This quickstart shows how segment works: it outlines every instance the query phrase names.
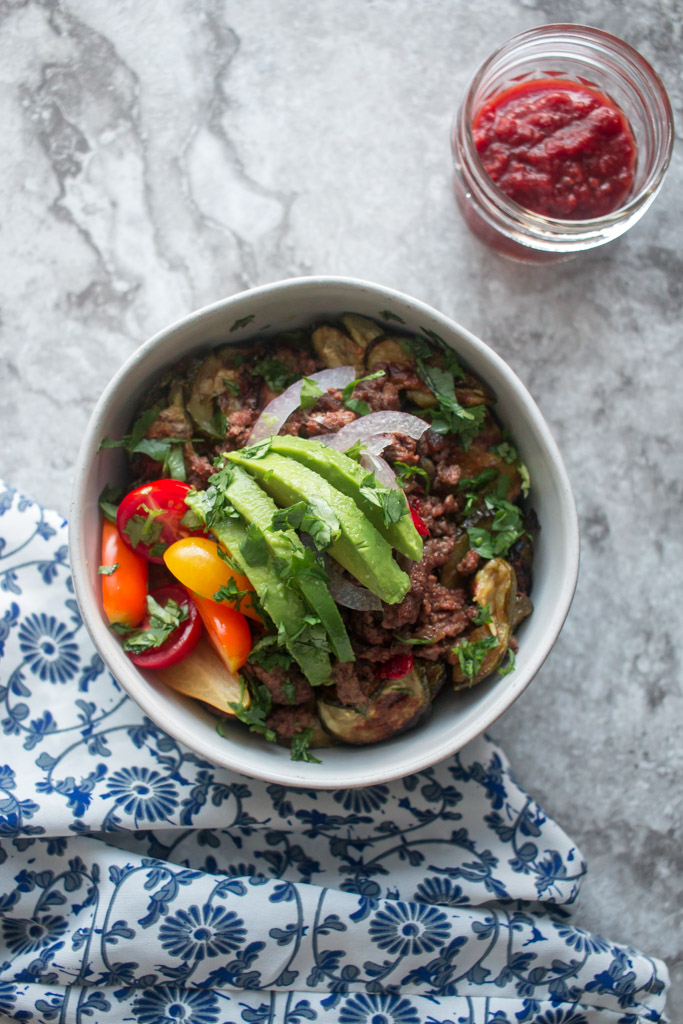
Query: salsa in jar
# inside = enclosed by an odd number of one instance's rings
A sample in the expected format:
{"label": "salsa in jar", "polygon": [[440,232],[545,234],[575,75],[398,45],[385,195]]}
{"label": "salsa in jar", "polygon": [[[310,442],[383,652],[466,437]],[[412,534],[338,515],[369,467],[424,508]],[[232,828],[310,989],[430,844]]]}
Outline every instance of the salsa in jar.
{"label": "salsa in jar", "polygon": [[472,127],[475,146],[489,177],[507,196],[526,209],[552,218],[581,220],[604,216],[619,208],[627,200],[633,184],[637,157],[636,141],[627,117],[614,101],[597,89],[569,80],[549,78],[525,81],[498,93],[476,112]]}

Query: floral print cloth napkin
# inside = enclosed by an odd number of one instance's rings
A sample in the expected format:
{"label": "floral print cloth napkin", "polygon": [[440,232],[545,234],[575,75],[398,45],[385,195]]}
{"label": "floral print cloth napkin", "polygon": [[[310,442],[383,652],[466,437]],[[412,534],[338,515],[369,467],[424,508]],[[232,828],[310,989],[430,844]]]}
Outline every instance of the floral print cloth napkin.
{"label": "floral print cloth napkin", "polygon": [[0,1019],[14,1021],[164,1024],[305,1024],[628,1024],[663,1021],[667,972],[663,963],[574,926],[569,913],[586,868],[575,844],[518,785],[500,748],[484,737],[444,763],[388,785],[332,792],[293,789],[245,778],[207,763],[163,733],[127,698],[105,668],[82,625],[70,581],[65,520],[0,483],[0,699],[3,731],[0,749]]}

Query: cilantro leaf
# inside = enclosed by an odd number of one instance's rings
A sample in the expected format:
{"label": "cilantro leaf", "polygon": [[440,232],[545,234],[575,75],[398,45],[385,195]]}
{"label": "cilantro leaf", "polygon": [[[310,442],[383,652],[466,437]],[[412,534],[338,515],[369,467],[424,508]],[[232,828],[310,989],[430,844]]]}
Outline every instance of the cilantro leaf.
{"label": "cilantro leaf", "polygon": [[[165,509],[150,509],[144,504],[140,506],[146,514],[144,516],[137,513],[129,519],[123,531],[129,538],[134,550],[140,544],[150,548],[158,544],[163,530],[163,522],[157,521],[159,516],[163,515],[166,511]],[[167,547],[163,544],[162,551]]]}
{"label": "cilantro leaf", "polygon": [[341,535],[341,528],[338,518],[331,507],[324,499],[312,497],[306,501],[302,500],[284,509],[279,510],[273,517],[271,527],[275,532],[288,529],[301,530],[310,534],[318,550],[323,550],[330,546]]}
{"label": "cilantro leaf", "polygon": [[429,475],[424,469],[419,466],[412,466],[400,461],[396,461],[393,465],[399,483],[402,487],[412,476],[418,476],[424,480],[423,486],[425,494],[429,495],[431,483]]}
{"label": "cilantro leaf", "polygon": [[269,689],[263,684],[253,681],[249,687],[250,703],[245,707],[244,698],[247,691],[244,681],[241,680],[240,702],[232,702],[228,705],[238,719],[248,726],[251,732],[260,733],[270,742],[275,742],[277,738],[276,733],[266,725],[266,721],[271,711],[272,705],[272,699]]}
{"label": "cilantro leaf", "polygon": [[489,449],[492,453],[499,455],[506,462],[515,466],[520,474],[522,493],[525,498],[528,497],[530,486],[530,477],[529,472],[526,466],[522,461],[516,448],[513,444],[507,441],[504,441],[499,444],[494,446]]}
{"label": "cilantro leaf", "polygon": [[343,405],[360,417],[370,413],[370,406],[363,400],[353,399],[352,394],[358,384],[385,376],[386,371],[380,370],[372,374],[353,380],[342,389],[341,398]]}
{"label": "cilantro leaf", "polygon": [[498,647],[500,642],[496,636],[490,635],[474,641],[464,641],[452,649],[457,655],[461,670],[470,685],[474,682],[482,666],[488,650]]}
{"label": "cilantro leaf", "polygon": [[120,568],[120,563],[115,563],[112,565],[100,565],[97,571],[99,575],[111,576],[116,570]]}
{"label": "cilantro leaf", "polygon": [[379,507],[382,512],[385,526],[397,522],[405,515],[409,514],[409,509],[403,492],[395,489],[390,490],[379,484],[374,473],[370,471],[360,484],[360,493],[369,501]]}
{"label": "cilantro leaf", "polygon": [[257,524],[252,522],[248,524],[245,537],[239,545],[240,552],[248,564],[256,567],[266,565],[268,561],[269,550],[263,532]]}
{"label": "cilantro leaf", "polygon": [[488,602],[479,607],[475,615],[472,620],[473,624],[477,626],[487,624],[493,621],[492,620],[490,606]]}
{"label": "cilantro leaf", "polygon": [[299,379],[299,374],[293,371],[282,362],[275,358],[263,358],[254,365],[251,372],[264,378],[271,391],[280,392]]}
{"label": "cilantro leaf", "polygon": [[289,704],[292,705],[297,705],[296,694],[296,689],[294,683],[287,676],[282,682],[281,686]]}
{"label": "cilantro leaf", "polygon": [[98,498],[98,505],[105,518],[111,522],[116,523],[116,518],[119,504],[124,494],[123,488],[105,485]]}
{"label": "cilantro leaf", "polygon": [[404,637],[397,633],[392,633],[393,637],[398,641],[406,645],[431,645],[436,642],[436,638],[411,637],[409,638]]}
{"label": "cilantro leaf", "polygon": [[486,495],[485,500],[485,505],[488,510],[495,513],[490,529],[478,527],[468,527],[467,531],[471,547],[475,550],[484,558],[488,559],[506,555],[514,543],[522,537],[525,532],[520,508],[504,499],[493,495]]}
{"label": "cilantro leaf", "polygon": [[323,390],[316,381],[309,378],[303,378],[302,383],[300,401],[300,408],[305,409],[310,408],[316,404],[318,400],[323,394]]}
{"label": "cilantro leaf", "polygon": [[424,415],[430,415],[432,429],[439,433],[453,433],[460,437],[464,447],[467,448],[473,439],[480,433],[486,414],[486,407],[482,405],[470,407],[461,406],[455,395],[454,370],[429,365],[418,357],[417,366],[418,374],[437,398],[439,405],[436,410],[424,410]]}
{"label": "cilantro leaf", "polygon": [[506,652],[507,661],[501,664],[498,669],[498,674],[501,676],[505,676],[511,673],[515,668],[515,660],[516,662],[515,654],[511,647]]}
{"label": "cilantro leaf", "polygon": [[269,671],[279,666],[287,671],[293,663],[293,658],[285,648],[280,646],[276,635],[269,634],[258,640],[253,646],[248,657],[248,662],[256,664]]}
{"label": "cilantro leaf", "polygon": [[138,653],[155,648],[160,647],[169,637],[189,616],[188,607],[179,605],[175,600],[169,599],[163,607],[149,594],[147,600],[149,623],[147,627],[131,630],[123,641],[123,647],[127,652]]}
{"label": "cilantro leaf", "polygon": [[292,736],[291,743],[291,750],[290,759],[293,761],[301,761],[311,763],[322,763],[319,759],[312,754],[309,749],[310,743],[313,735],[313,731],[311,727],[307,727]]}
{"label": "cilantro leaf", "polygon": [[227,601],[236,611],[240,612],[242,601],[253,593],[249,590],[239,590],[234,578],[230,578],[227,584],[220,587],[212,596],[212,600],[218,602]]}

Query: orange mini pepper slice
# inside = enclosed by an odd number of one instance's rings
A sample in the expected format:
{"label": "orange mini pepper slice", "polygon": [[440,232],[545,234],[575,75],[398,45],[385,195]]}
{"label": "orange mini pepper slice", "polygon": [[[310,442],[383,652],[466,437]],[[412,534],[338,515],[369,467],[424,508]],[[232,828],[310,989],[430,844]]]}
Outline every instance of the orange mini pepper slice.
{"label": "orange mini pepper slice", "polygon": [[236,673],[246,662],[252,646],[251,634],[247,620],[244,615],[222,602],[218,603],[194,593],[193,599],[201,617],[212,645],[230,672]]}
{"label": "orange mini pepper slice", "polygon": [[147,560],[130,549],[123,541],[115,525],[109,521],[103,523],[101,557],[101,580],[103,608],[110,624],[138,625],[147,613],[148,564]]}

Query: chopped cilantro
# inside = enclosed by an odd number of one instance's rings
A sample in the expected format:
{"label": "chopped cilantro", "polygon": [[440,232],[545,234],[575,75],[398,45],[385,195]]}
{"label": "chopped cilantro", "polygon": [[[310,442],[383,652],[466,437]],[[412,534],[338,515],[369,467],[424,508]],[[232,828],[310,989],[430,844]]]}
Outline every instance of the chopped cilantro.
{"label": "chopped cilantro", "polygon": [[[138,544],[142,544],[148,548],[158,544],[163,530],[163,522],[156,520],[165,513],[166,509],[150,509],[144,504],[140,506],[146,514],[144,516],[137,513],[128,520],[123,532],[129,537],[133,549],[137,548]],[[162,546],[162,552],[166,547]]]}
{"label": "chopped cilantro", "polygon": [[409,638],[403,637],[399,634],[393,633],[393,637],[398,641],[406,645],[431,645],[436,642],[436,638],[411,637]]}
{"label": "chopped cilantro", "polygon": [[97,570],[99,575],[111,576],[116,570],[120,568],[120,563],[115,563],[112,565],[100,565]]}
{"label": "chopped cilantro", "polygon": [[234,397],[239,396],[240,392],[240,385],[238,381],[231,378],[222,377],[222,382],[227,392]]}
{"label": "chopped cilantro", "polygon": [[490,635],[474,641],[464,641],[452,649],[457,655],[461,670],[470,685],[474,682],[483,664],[487,651],[499,646],[499,641],[496,636]]}
{"label": "chopped cilantro", "polygon": [[511,673],[515,668],[515,652],[510,648],[507,649],[506,656],[507,660],[498,667],[498,674],[501,676],[505,676]]}
{"label": "chopped cilantro", "polygon": [[309,747],[314,732],[310,726],[293,735],[291,741],[291,750],[290,759],[293,761],[300,761],[319,764],[323,763],[311,753]]}
{"label": "chopped cilantro", "polygon": [[502,498],[488,494],[485,498],[485,505],[489,511],[496,511],[490,529],[478,527],[468,527],[467,531],[471,546],[484,558],[488,559],[506,555],[512,546],[525,532],[522,522],[522,514],[519,507]]}
{"label": "chopped cilantro", "polygon": [[486,414],[486,407],[482,405],[466,408],[459,403],[455,395],[454,384],[454,374],[452,369],[444,369],[426,364],[422,359],[418,358],[417,365],[418,374],[437,398],[439,405],[437,409],[424,411],[425,415],[430,415],[432,429],[439,433],[451,433],[459,436],[464,447],[467,448],[471,442],[481,431]]}
{"label": "chopped cilantro", "polygon": [[301,390],[300,405],[301,409],[308,409],[315,405],[324,392],[316,381],[309,378],[303,378]]}
{"label": "chopped cilantro", "polygon": [[280,510],[273,516],[271,528],[274,532],[289,529],[306,531],[311,537],[318,550],[323,550],[330,546],[341,535],[341,526],[335,513],[328,503],[320,498],[313,497],[305,501],[300,501],[287,508]]}
{"label": "chopped cilantro", "polygon": [[250,703],[245,707],[244,699],[247,691],[245,683],[241,679],[241,689],[239,702],[232,702],[228,705],[238,719],[248,726],[251,732],[260,733],[270,742],[275,742],[277,738],[275,732],[267,726],[266,722],[272,707],[272,698],[270,692],[266,686],[255,681],[251,682],[249,689]]}
{"label": "chopped cilantro", "polygon": [[229,332],[232,333],[237,330],[244,327],[248,326],[255,318],[255,314],[251,314],[242,318],[236,319],[230,328],[229,327]]}
{"label": "chopped cilantro", "polygon": [[344,454],[348,457],[359,463],[361,459],[363,452],[367,446],[363,442],[359,437],[351,447],[346,450]]}
{"label": "chopped cilantro", "polygon": [[395,321],[404,325],[405,321],[401,317],[390,310],[386,309],[387,310],[380,311],[379,315],[386,321]]}
{"label": "chopped cilantro", "polygon": [[385,376],[385,370],[380,370],[372,374],[357,379],[352,381],[343,388],[341,398],[343,405],[360,417],[370,413],[370,407],[366,401],[351,398],[352,394],[358,384]]}
{"label": "chopped cilantro", "polygon": [[281,684],[283,692],[284,692],[288,702],[291,705],[297,705],[296,694],[296,689],[294,683],[287,676]]}
{"label": "chopped cilantro", "polygon": [[521,478],[521,486],[523,497],[528,497],[530,486],[530,479],[529,472],[525,464],[521,460],[518,452],[515,446],[508,441],[504,441],[499,444],[494,446],[489,449],[492,453],[499,455],[506,462],[515,466],[519,473]]}
{"label": "chopped cilantro", "polygon": [[234,578],[230,578],[227,584],[222,586],[212,595],[212,599],[217,602],[228,602],[236,611],[240,611],[242,601],[253,593],[249,590],[241,590],[238,588]]}
{"label": "chopped cilantro", "polygon": [[226,416],[222,410],[218,410],[210,421],[209,426],[211,432],[220,438],[225,438],[227,430],[227,420]]}
{"label": "chopped cilantro", "polygon": [[124,495],[124,488],[114,488],[106,484],[99,496],[98,503],[99,507],[106,519],[114,523],[116,522],[116,517],[119,503]]}
{"label": "chopped cilantro", "polygon": [[382,512],[385,526],[398,522],[404,516],[410,512],[403,492],[395,489],[390,490],[378,483],[374,473],[370,472],[362,481],[360,487],[360,493],[369,501],[379,507]]}
{"label": "chopped cilantro", "polygon": [[286,670],[290,668],[293,658],[284,647],[279,646],[277,636],[271,634],[263,637],[254,644],[248,656],[248,662],[257,664],[268,671],[276,667],[280,667]]}
{"label": "chopped cilantro", "polygon": [[264,378],[270,390],[280,392],[284,390],[299,378],[299,374],[293,371],[278,359],[268,357],[258,361],[253,367],[251,372]]}
{"label": "chopped cilantro", "polygon": [[257,524],[252,522],[248,524],[245,537],[239,545],[240,552],[247,563],[252,566],[256,567],[266,565],[268,561],[268,547],[263,532]]}
{"label": "chopped cilantro", "polygon": [[485,603],[479,607],[475,615],[472,620],[473,624],[477,626],[490,623],[492,620],[489,603]]}
{"label": "chopped cilantro", "polygon": [[429,495],[431,482],[428,474],[424,469],[419,466],[412,466],[400,461],[396,461],[393,465],[398,481],[402,486],[413,476],[418,476],[424,480],[423,486],[425,494]]}
{"label": "chopped cilantro", "polygon": [[168,600],[165,606],[161,606],[152,596],[148,594],[147,601],[149,624],[146,628],[139,628],[128,632],[123,642],[123,647],[127,652],[138,653],[160,647],[169,637],[189,616],[187,606],[182,606],[172,599]]}
{"label": "chopped cilantro", "polygon": [[204,524],[204,520],[199,517],[193,510],[188,508],[180,521],[180,525],[183,526],[192,531],[201,529]]}
{"label": "chopped cilantro", "polygon": [[[263,440],[244,448],[240,449],[240,455],[247,459],[255,459],[262,458],[269,452],[271,445],[271,440],[269,436]],[[228,463],[225,468],[231,468]]]}

